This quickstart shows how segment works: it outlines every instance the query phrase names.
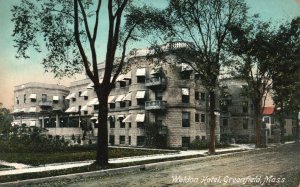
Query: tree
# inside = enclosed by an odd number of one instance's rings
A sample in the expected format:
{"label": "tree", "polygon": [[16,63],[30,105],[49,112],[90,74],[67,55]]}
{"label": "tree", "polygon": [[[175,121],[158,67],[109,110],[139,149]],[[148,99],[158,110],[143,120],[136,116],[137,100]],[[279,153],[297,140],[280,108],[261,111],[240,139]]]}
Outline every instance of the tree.
{"label": "tree", "polygon": [[[243,80],[248,84],[247,95],[251,100],[254,108],[256,127],[256,146],[259,147],[263,146],[262,144],[261,137],[262,113],[266,98],[272,88],[274,75],[274,67],[279,65],[279,60],[284,53],[282,49],[283,45],[279,45],[282,40],[278,35],[279,29],[273,28],[270,22],[264,22],[259,20],[257,14],[253,18],[249,19],[247,23],[243,25],[234,25],[229,28],[233,36],[234,40],[230,48],[231,52],[235,55],[232,66],[233,66],[236,72],[235,73],[236,78]],[[283,68],[280,72],[284,71]],[[288,56],[291,53],[287,53]]]}
{"label": "tree", "polygon": [[[210,139],[209,152],[214,155],[215,151],[215,136],[216,118],[215,114],[216,108],[216,89],[218,85],[218,77],[220,73],[220,69],[224,61],[225,51],[225,41],[229,40],[230,35],[229,34],[228,26],[234,24],[243,22],[246,16],[247,8],[244,1],[236,0],[216,0],[212,1],[202,0],[170,0],[167,9],[162,12],[168,23],[162,39],[170,42],[169,49],[167,55],[170,54],[176,58],[175,62],[189,65],[195,72],[199,74],[203,84],[207,91],[209,96],[209,117]],[[185,42],[186,46],[179,48],[173,48],[172,41],[178,41]],[[157,51],[166,52],[163,48]]]}
{"label": "tree", "polygon": [[[300,86],[300,22],[300,17],[293,19],[290,23],[286,23],[280,26],[280,28],[275,40],[273,41],[278,49],[277,63],[273,66],[273,75],[272,77],[273,85],[272,89],[274,102],[278,109],[276,113],[278,114],[278,118],[280,123],[281,135],[281,143],[284,143],[284,129],[285,123],[284,119],[290,112],[294,115],[297,121],[298,117],[298,113],[300,109],[300,92],[299,94]],[[296,127],[296,141],[299,141],[299,121]]]}
{"label": "tree", "polygon": [[9,109],[5,108],[4,108],[2,103],[0,103],[0,134],[3,133],[3,134],[7,134],[9,131],[9,129],[11,125],[11,123],[13,119],[11,115],[10,116],[10,112]]}
{"label": "tree", "polygon": [[[22,0],[20,4],[13,6],[12,10],[13,16],[12,20],[15,25],[13,33],[16,49],[17,47],[17,57],[29,58],[28,53],[34,51],[38,52],[47,51],[42,63],[46,71],[50,71],[54,73],[56,77],[71,76],[84,70],[86,74],[94,84],[94,90],[99,101],[99,105],[98,122],[99,120],[96,164],[105,168],[108,164],[108,134],[107,130],[108,101],[108,97],[111,90],[126,61],[126,50],[128,42],[137,39],[134,33],[136,29],[146,23],[152,18],[151,14],[153,9],[143,6],[143,11],[139,11],[139,17],[133,18],[139,9],[133,5],[132,0],[111,0],[105,1],[106,6],[101,4],[105,3],[100,0],[94,1],[70,0],[55,0],[51,1],[43,0],[34,1],[30,0]],[[100,78],[97,66],[99,53],[103,52],[96,49],[97,40],[100,36],[106,38],[105,64],[103,80],[99,83]],[[100,20],[100,15],[104,16],[105,13],[100,11],[100,7],[107,8],[107,22]],[[98,31],[99,24],[107,25],[107,35]],[[121,23],[124,18],[128,19],[126,23]],[[117,54],[121,54],[119,58],[115,58]]]}

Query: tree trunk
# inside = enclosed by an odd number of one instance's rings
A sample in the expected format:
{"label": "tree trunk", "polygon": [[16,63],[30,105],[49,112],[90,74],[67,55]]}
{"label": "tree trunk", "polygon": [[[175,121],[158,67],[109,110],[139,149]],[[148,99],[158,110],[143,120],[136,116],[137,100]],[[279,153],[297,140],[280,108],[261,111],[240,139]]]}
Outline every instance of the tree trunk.
{"label": "tree trunk", "polygon": [[298,113],[295,115],[297,115],[296,118],[296,127],[295,131],[296,129],[296,134],[295,138],[296,138],[295,142],[298,143],[299,143],[299,120]]}
{"label": "tree trunk", "polygon": [[210,121],[209,119],[210,134],[209,151],[210,154],[215,154],[215,132],[216,122],[216,118],[214,113],[215,109],[215,92],[213,91],[209,91],[209,101],[210,105],[209,107],[209,111]]}
{"label": "tree trunk", "polygon": [[259,108],[261,107],[256,107],[255,113],[256,129],[256,142],[255,146],[258,148],[260,148],[262,146],[261,141],[261,119],[260,110]]}
{"label": "tree trunk", "polygon": [[283,117],[283,115],[281,112],[279,115],[280,129],[280,141],[283,145],[285,142],[284,137],[285,131],[284,133],[285,128],[284,130],[285,125],[285,121]]}
{"label": "tree trunk", "polygon": [[108,130],[107,126],[108,108],[107,103],[108,97],[101,93],[97,93],[97,95],[99,102],[98,121],[98,131],[97,136],[98,134],[97,141],[97,147],[96,164],[102,168],[106,168],[108,165]]}

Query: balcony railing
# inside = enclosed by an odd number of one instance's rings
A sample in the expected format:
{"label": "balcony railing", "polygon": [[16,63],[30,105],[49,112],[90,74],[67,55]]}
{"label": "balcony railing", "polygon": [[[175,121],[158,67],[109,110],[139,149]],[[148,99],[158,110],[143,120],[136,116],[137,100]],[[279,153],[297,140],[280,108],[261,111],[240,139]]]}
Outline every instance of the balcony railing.
{"label": "balcony railing", "polygon": [[166,78],[158,77],[154,77],[146,79],[146,81],[145,85],[148,87],[156,87],[160,86],[161,87],[165,87],[166,85]]}
{"label": "balcony railing", "polygon": [[145,109],[148,110],[165,110],[167,105],[167,102],[165,101],[159,100],[155,100],[157,101],[146,101],[145,105]]}
{"label": "balcony railing", "polygon": [[53,101],[46,101],[43,100],[39,101],[39,106],[44,107],[51,107],[53,105]]}

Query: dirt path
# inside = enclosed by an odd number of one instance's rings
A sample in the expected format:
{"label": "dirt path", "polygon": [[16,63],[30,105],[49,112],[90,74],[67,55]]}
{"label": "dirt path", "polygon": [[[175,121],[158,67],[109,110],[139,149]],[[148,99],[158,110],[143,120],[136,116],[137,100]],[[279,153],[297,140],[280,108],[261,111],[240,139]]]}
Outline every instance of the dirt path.
{"label": "dirt path", "polygon": [[[256,186],[267,185],[271,186],[278,185],[283,186],[298,185],[300,181],[300,145],[292,144],[275,148],[244,153],[240,153],[236,155],[229,156],[216,159],[210,158],[201,162],[179,165],[170,167],[160,170],[143,171],[138,173],[129,173],[113,176],[79,179],[75,181],[62,181],[55,183],[51,183],[51,186],[65,186],[80,187],[84,186],[93,187],[105,187],[110,186],[114,187],[121,186],[119,187],[130,186],[128,187],[139,186],[145,187],[152,186],[231,186],[233,185],[240,186],[244,185],[244,181],[248,181],[247,186]],[[42,186],[48,186],[44,184]]]}

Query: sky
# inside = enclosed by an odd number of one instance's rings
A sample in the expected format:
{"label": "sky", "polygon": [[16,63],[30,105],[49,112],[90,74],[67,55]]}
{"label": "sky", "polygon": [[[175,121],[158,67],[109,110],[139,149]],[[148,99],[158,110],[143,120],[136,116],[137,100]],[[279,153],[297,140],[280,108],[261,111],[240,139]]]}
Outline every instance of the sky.
{"label": "sky", "polygon": [[[41,62],[43,58],[42,54],[32,53],[30,59],[15,59],[16,50],[13,46],[14,44],[12,34],[14,25],[11,21],[12,16],[10,11],[13,4],[17,4],[21,0],[0,0],[0,103],[4,103],[4,107],[11,109],[14,101],[13,94],[14,86],[23,84],[29,82],[37,82],[67,85],[72,81],[80,79],[84,76],[81,75],[70,78],[54,79],[54,75],[50,73],[45,73]],[[261,18],[265,20],[269,20],[275,23],[275,24],[285,20],[290,20],[295,17],[300,15],[300,0],[246,0],[249,7],[249,13],[252,14],[256,13],[260,14]],[[105,51],[106,46],[103,38],[100,37],[99,41],[96,47],[98,51]],[[163,7],[166,3],[162,4],[162,0],[146,1],[158,7]],[[146,43],[140,43],[129,47],[133,48],[148,47]],[[105,54],[100,52],[98,60],[103,61]],[[99,31],[105,31],[107,30],[105,26],[100,25]],[[100,17],[100,21],[106,20],[104,16]]]}

